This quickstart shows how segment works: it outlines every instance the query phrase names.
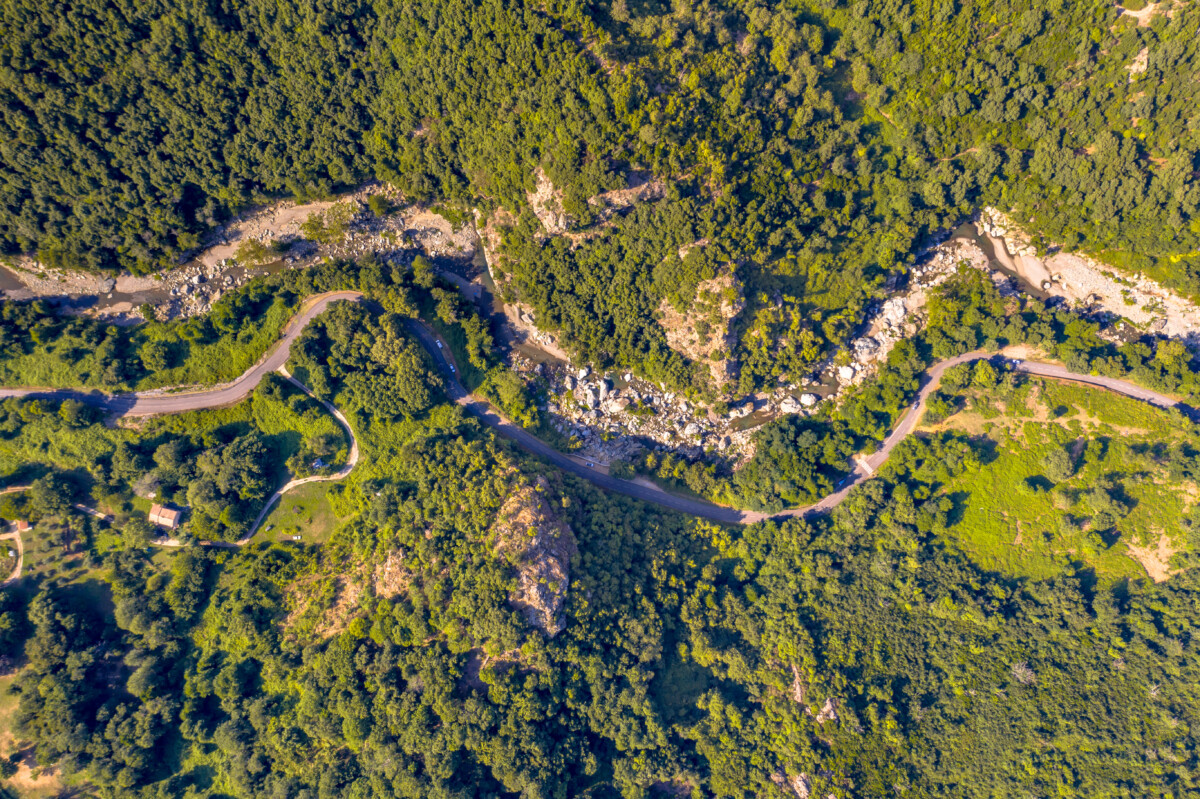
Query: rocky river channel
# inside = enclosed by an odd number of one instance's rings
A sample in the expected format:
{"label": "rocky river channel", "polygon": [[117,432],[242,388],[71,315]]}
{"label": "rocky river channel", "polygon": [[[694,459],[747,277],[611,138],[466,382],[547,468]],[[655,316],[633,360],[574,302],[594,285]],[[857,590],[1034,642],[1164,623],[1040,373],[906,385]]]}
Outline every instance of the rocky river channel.
{"label": "rocky river channel", "polygon": [[[210,247],[179,267],[157,276],[106,277],[44,269],[28,260],[0,270],[0,294],[7,299],[47,298],[70,312],[102,315],[117,322],[136,323],[147,305],[159,319],[204,313],[218,297],[258,276],[278,270],[303,268],[325,257],[357,257],[370,252],[384,258],[408,258],[418,248],[489,318],[510,366],[530,383],[564,445],[601,466],[648,449],[739,463],[753,454],[752,433],[762,424],[786,414],[809,415],[871,377],[897,342],[916,333],[923,326],[928,295],[963,264],[987,273],[1005,296],[1023,294],[1043,301],[1061,296],[1063,302],[1082,311],[1110,308],[1131,320],[1131,333],[1146,328],[1192,341],[1200,327],[1200,309],[1155,285],[1120,278],[1079,256],[1056,254],[1043,261],[1016,225],[990,208],[930,246],[887,298],[872,305],[847,347],[818,364],[809,375],[793,376],[770,389],[737,399],[719,412],[629,373],[595,371],[592,364],[573,363],[553,335],[539,330],[529,309],[502,304],[488,270],[488,235],[481,237],[472,223],[456,226],[426,208],[402,206],[380,219],[365,209],[365,189],[343,200],[356,208],[347,237],[336,245],[320,247],[302,237],[300,227],[310,213],[321,213],[333,203],[283,204],[249,213],[215,234]],[[251,237],[285,253],[273,262],[247,268],[235,262],[236,244]],[[1107,281],[1117,290],[1092,290]],[[1131,287],[1140,292],[1131,303]]]}

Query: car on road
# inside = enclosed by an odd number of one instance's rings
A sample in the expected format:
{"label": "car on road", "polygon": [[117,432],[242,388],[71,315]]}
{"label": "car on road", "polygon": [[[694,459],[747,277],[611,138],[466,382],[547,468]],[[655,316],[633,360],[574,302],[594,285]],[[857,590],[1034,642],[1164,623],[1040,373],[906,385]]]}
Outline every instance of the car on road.
{"label": "car on road", "polygon": [[437,347],[440,349],[444,348],[443,347],[443,343],[439,340],[435,342]]}
{"label": "car on road", "polygon": [[449,370],[453,373],[455,373],[455,367],[451,364],[452,365],[447,365],[449,366]]}
{"label": "car on road", "polygon": [[594,468],[594,463],[590,462],[587,462],[586,465],[589,468]]}

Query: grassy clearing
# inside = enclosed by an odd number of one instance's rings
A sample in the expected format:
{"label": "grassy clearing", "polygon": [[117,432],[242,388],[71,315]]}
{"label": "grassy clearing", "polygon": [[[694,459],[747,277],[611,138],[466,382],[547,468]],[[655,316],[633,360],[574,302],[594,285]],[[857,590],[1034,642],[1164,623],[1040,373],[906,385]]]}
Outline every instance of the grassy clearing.
{"label": "grassy clearing", "polygon": [[[45,799],[64,795],[64,785],[57,773],[52,770],[45,774],[34,775],[30,768],[30,762],[26,760],[21,763],[16,775],[7,780],[0,780],[0,796],[6,796],[3,788],[22,799]],[[19,671],[0,676],[0,758],[7,758],[21,750],[23,742],[16,738],[14,729],[16,714],[18,707],[18,697],[9,693],[9,689],[15,681]]]}
{"label": "grassy clearing", "polygon": [[0,676],[0,758],[11,754],[11,733],[18,704],[18,698],[8,692],[15,680],[15,673]]}
{"label": "grassy clearing", "polygon": [[[98,424],[85,427],[67,427],[56,422],[49,411],[37,412],[30,410],[22,421],[18,435],[0,438],[0,476],[13,477],[10,482],[23,482],[31,464],[42,464],[69,470],[86,463],[95,463],[110,453],[120,439],[132,440],[134,434],[129,430],[108,428]],[[25,403],[28,409],[34,403]]]}
{"label": "grassy clearing", "polygon": [[[281,299],[272,303],[255,323],[244,327],[235,334],[229,334],[207,343],[190,343],[185,360],[175,367],[151,372],[138,382],[137,388],[144,389],[180,385],[207,385],[231,381],[253,366],[278,340],[285,325],[300,309],[300,304],[286,302]],[[163,327],[174,333],[173,327],[153,325],[145,337],[152,340],[160,337],[153,333],[154,328]],[[175,336],[163,335],[168,341]]]}
{"label": "grassy clearing", "polygon": [[[330,498],[330,492],[338,490],[333,483],[317,482],[301,486],[282,496],[266,519],[262,528],[256,536],[256,540],[319,545],[327,542],[337,525],[338,517],[335,513]],[[296,535],[300,536],[300,542],[293,540]]]}
{"label": "grassy clearing", "polygon": [[179,435],[205,434],[225,428],[232,428],[241,434],[255,427],[266,435],[279,454],[281,463],[300,450],[304,441],[325,434],[335,435],[343,441],[345,451],[349,449],[349,441],[333,417],[317,402],[290,385],[286,385],[283,400],[255,392],[246,401],[228,407],[157,417],[148,421],[143,427],[144,433],[151,435],[167,432]]}
{"label": "grassy clearing", "polygon": [[[942,486],[942,492],[954,500],[948,537],[982,567],[1022,577],[1046,578],[1071,572],[1081,562],[1103,580],[1142,577],[1156,568],[1129,548],[1169,553],[1187,548],[1188,535],[1182,519],[1200,495],[1195,483],[1170,476],[1161,458],[1166,447],[1198,438],[1162,410],[1100,390],[1034,379],[1003,400],[981,393],[969,394],[966,408],[931,429],[962,432],[975,438],[982,454],[981,463]],[[1115,487],[1113,493],[1128,510],[1110,529],[1098,529],[1094,489],[1107,483]],[[1074,475],[1050,479],[1045,461],[1055,449],[1067,451],[1073,461]]]}

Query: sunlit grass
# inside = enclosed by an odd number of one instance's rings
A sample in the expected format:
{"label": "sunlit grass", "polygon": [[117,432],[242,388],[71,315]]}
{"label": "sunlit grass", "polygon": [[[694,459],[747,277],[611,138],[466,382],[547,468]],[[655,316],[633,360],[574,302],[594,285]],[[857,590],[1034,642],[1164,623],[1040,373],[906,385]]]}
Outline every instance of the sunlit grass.
{"label": "sunlit grass", "polygon": [[[1187,537],[1182,521],[1196,487],[1187,482],[1171,481],[1155,454],[1155,447],[1195,437],[1167,412],[1104,391],[1050,381],[1033,380],[1004,401],[980,392],[967,397],[967,408],[934,427],[939,430],[956,431],[973,437],[981,454],[981,465],[947,482],[940,490],[955,501],[947,538],[982,567],[1020,577],[1045,578],[1072,572],[1081,564],[1106,580],[1147,575],[1141,564],[1130,556],[1128,543],[1154,546],[1165,535],[1173,550],[1184,548]],[[1094,515],[1087,501],[1088,491],[1105,479],[1118,483],[1131,510],[1109,531],[1095,535],[1089,521]],[[1048,479],[1043,459],[1057,447],[1072,453],[1077,471],[1071,476],[1056,482]]]}

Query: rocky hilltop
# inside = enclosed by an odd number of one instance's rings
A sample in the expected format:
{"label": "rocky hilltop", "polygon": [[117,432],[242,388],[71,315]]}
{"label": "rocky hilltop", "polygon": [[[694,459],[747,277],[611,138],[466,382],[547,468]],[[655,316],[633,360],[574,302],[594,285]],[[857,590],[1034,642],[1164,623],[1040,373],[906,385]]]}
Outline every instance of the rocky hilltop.
{"label": "rocky hilltop", "polygon": [[565,629],[565,606],[568,590],[571,558],[578,553],[575,536],[570,527],[557,516],[550,504],[551,489],[544,477],[538,477],[533,483],[518,490],[507,499],[501,509],[494,527],[495,551],[511,565],[515,573],[517,585],[509,594],[509,602],[530,625],[552,637]]}

